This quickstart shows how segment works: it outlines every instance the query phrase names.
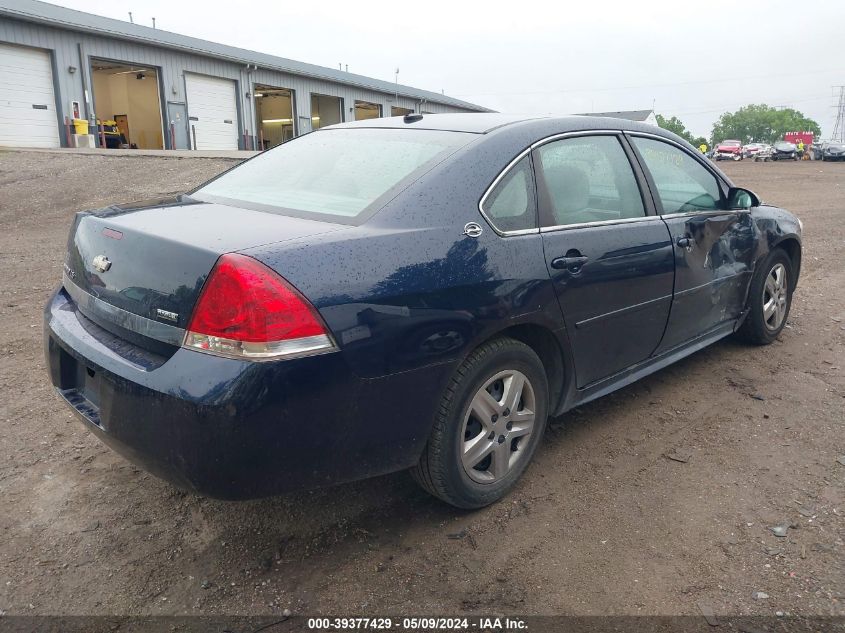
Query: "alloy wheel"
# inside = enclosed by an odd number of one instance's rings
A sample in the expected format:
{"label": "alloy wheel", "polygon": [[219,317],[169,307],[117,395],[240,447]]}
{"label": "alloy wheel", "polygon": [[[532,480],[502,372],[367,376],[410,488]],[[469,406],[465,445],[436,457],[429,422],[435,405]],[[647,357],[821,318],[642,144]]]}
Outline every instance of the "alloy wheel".
{"label": "alloy wheel", "polygon": [[536,403],[534,389],[526,375],[516,370],[504,370],[489,378],[473,397],[465,413],[462,430],[461,461],[465,472],[474,481],[487,484],[499,481],[524,458],[528,440],[534,430]]}
{"label": "alloy wheel", "polygon": [[782,324],[787,312],[788,286],[787,271],[783,264],[778,263],[770,270],[763,288],[763,318],[767,328],[773,331],[778,329]]}

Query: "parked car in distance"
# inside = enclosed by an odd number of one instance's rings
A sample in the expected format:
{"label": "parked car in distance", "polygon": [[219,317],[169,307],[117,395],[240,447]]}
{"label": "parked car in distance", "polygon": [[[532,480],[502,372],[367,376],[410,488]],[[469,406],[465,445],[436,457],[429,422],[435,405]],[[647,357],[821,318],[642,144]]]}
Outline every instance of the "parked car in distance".
{"label": "parked car in distance", "polygon": [[62,282],[45,307],[45,343],[49,376],[58,394],[98,438],[154,474],[200,494],[229,499],[251,498],[354,480],[406,469],[432,494],[460,508],[477,508],[500,499],[516,484],[541,442],[548,419],[631,383],[733,333],[754,345],[774,342],[785,326],[801,266],[801,221],[736,185],[693,147],[668,131],[631,121],[586,117],[512,117],[494,114],[413,115],[329,126],[260,154],[183,196],[78,213],[71,228]]}
{"label": "parked car in distance", "polygon": [[817,160],[828,161],[845,160],[845,142],[835,141],[825,141],[821,143],[813,146],[813,157]]}
{"label": "parked car in distance", "polygon": [[798,160],[798,155],[797,146],[787,141],[779,141],[774,143],[770,159],[774,161],[783,160]]}
{"label": "parked car in distance", "polygon": [[717,144],[714,155],[716,161],[729,159],[738,161],[743,159],[742,146],[741,140],[725,140]]}
{"label": "parked car in distance", "polygon": [[758,151],[754,153],[752,159],[756,162],[765,162],[771,160],[772,155],[774,150],[772,146],[767,144],[762,144],[762,147]]}
{"label": "parked car in distance", "polygon": [[744,158],[752,157],[761,150],[765,148],[768,145],[764,143],[750,143],[742,146],[742,153]]}

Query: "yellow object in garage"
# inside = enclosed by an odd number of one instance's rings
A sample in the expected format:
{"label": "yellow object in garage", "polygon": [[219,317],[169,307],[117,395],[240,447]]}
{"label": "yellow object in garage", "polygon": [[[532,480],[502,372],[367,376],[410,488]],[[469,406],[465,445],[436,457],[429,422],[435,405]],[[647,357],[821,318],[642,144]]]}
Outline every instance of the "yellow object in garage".
{"label": "yellow object in garage", "polygon": [[108,120],[98,120],[98,130],[102,133],[102,137],[105,147],[113,149],[122,147],[121,146],[126,142],[115,120],[110,119]]}
{"label": "yellow object in garage", "polygon": [[102,125],[103,131],[104,134],[117,136],[120,135],[120,131],[115,120],[98,120],[98,124]]}
{"label": "yellow object in garage", "polygon": [[81,135],[86,135],[89,133],[88,128],[89,127],[87,119],[77,119],[73,119],[74,133]]}

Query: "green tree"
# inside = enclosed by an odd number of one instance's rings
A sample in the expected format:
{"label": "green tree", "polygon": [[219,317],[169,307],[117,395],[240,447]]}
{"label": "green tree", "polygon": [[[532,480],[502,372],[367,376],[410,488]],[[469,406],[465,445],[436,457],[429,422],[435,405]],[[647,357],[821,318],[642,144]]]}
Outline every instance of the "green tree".
{"label": "green tree", "polygon": [[711,138],[712,142],[716,143],[726,139],[737,139],[744,143],[755,142],[763,142],[772,143],[782,139],[785,133],[793,131],[813,131],[817,138],[821,133],[819,124],[815,121],[808,118],[800,112],[791,108],[778,109],[764,104],[751,104],[736,111],[723,114],[713,127]]}
{"label": "green tree", "polygon": [[694,137],[686,128],[682,121],[675,116],[668,118],[660,114],[656,114],[656,118],[659,126],[660,127],[676,134],[681,137],[694,146],[697,147],[707,140],[703,137]]}

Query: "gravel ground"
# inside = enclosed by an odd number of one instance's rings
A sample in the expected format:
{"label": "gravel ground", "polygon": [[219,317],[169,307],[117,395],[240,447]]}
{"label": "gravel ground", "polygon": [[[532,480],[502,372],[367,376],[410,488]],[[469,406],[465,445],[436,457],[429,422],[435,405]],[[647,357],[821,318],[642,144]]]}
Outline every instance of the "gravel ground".
{"label": "gravel ground", "polygon": [[[836,461],[845,451],[845,163],[722,163],[737,182],[798,213],[805,222],[804,268],[789,323],[779,341],[767,348],[749,348],[728,339],[625,389],[555,420],[535,461],[512,496],[494,506],[472,513],[457,511],[425,496],[404,473],[337,488],[246,503],[221,502],[186,494],[146,474],[101,445],[72,415],[50,388],[42,357],[41,310],[61,273],[67,229],[75,210],[184,190],[233,164],[224,159],[76,156],[3,151],[0,155],[0,256],[7,273],[0,289],[0,387],[4,396],[0,422],[0,614],[277,614],[288,608],[296,614],[444,614],[500,612],[526,614],[700,614],[703,605],[718,614],[845,615],[845,465]],[[673,451],[690,453],[686,464],[666,458]],[[791,524],[781,539],[767,528]]]}

